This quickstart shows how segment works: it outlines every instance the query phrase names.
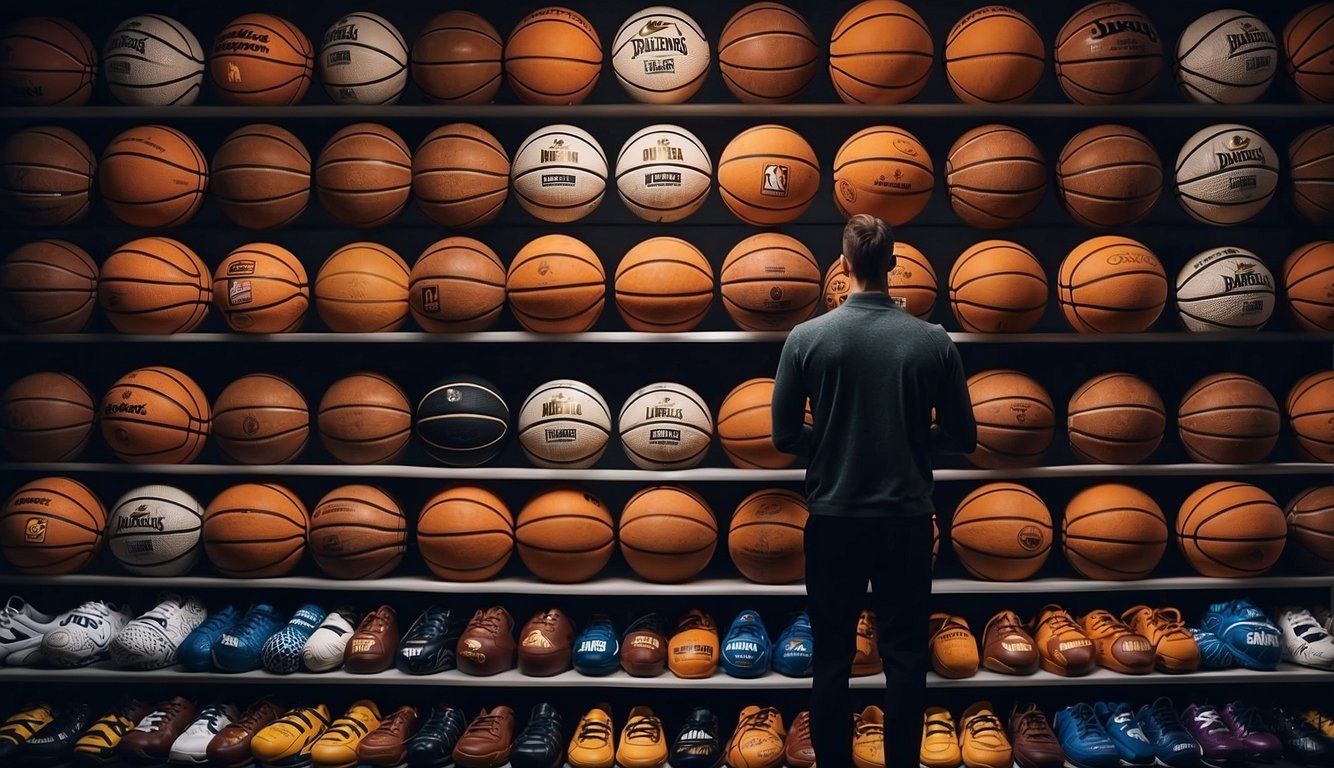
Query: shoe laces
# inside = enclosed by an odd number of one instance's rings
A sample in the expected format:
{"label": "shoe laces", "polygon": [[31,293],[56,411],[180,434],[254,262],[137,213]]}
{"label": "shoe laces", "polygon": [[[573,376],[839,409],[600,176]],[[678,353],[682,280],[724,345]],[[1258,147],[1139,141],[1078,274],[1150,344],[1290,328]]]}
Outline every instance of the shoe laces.
{"label": "shoe laces", "polygon": [[364,617],[357,631],[379,632],[383,632],[387,630],[388,624],[388,620],[384,613],[377,610],[369,613]]}
{"label": "shoe laces", "polygon": [[1115,636],[1129,633],[1129,629],[1109,612],[1099,611],[1093,613],[1090,617],[1092,621],[1091,633],[1099,635],[1105,634]]}
{"label": "shoe laces", "polygon": [[445,632],[449,617],[445,611],[440,611],[428,609],[420,621],[420,632],[428,637],[439,636]]}
{"label": "shoe laces", "polygon": [[216,724],[217,720],[226,713],[226,705],[219,703],[215,703],[207,706],[198,714],[197,719],[201,720],[205,720],[211,725]]}
{"label": "shoe laces", "polygon": [[262,625],[269,622],[272,617],[268,611],[249,610],[241,619],[229,633],[235,635],[246,635],[254,632],[260,629]]}
{"label": "shoe laces", "polygon": [[942,717],[930,718],[926,720],[926,734],[929,735],[937,733],[947,735],[954,739],[956,730],[952,722]]}
{"label": "shoe laces", "polygon": [[1243,737],[1259,730],[1264,730],[1263,722],[1260,717],[1259,710],[1255,707],[1238,701],[1229,706],[1233,721],[1237,727],[1238,736]]}
{"label": "shoe laces", "polygon": [[449,710],[445,709],[435,709],[420,729],[418,734],[425,735],[429,735],[433,737],[442,737],[448,729],[448,726],[452,718],[449,717]]}
{"label": "shoe laces", "polygon": [[883,736],[884,728],[884,724],[870,722],[863,720],[859,717],[855,729],[855,738],[871,736],[877,737]]}
{"label": "shoe laces", "polygon": [[774,719],[778,717],[779,713],[777,709],[773,707],[765,707],[749,715],[739,724],[738,730],[755,729],[769,730]]}
{"label": "shoe laces", "polygon": [[1304,718],[1310,725],[1322,732],[1334,726],[1334,718],[1329,717],[1318,710],[1312,709],[1306,712]]}
{"label": "shoe laces", "polygon": [[1053,633],[1058,633],[1068,631],[1082,632],[1081,628],[1077,625],[1069,614],[1063,610],[1053,609],[1039,622],[1038,626],[1047,625]]}
{"label": "shoe laces", "polygon": [[149,713],[139,724],[139,730],[156,731],[163,722],[178,715],[185,705],[184,701],[170,700],[157,709]]}
{"label": "shoe laces", "polygon": [[1053,742],[1057,739],[1045,716],[1040,710],[1034,709],[1022,714],[1018,730],[1022,731],[1032,741]]}
{"label": "shoe laces", "polygon": [[182,606],[179,602],[168,600],[160,603],[139,617],[140,620],[149,619],[154,621],[165,628],[172,620],[180,615],[182,610]]}
{"label": "shoe laces", "polygon": [[1081,702],[1071,707],[1071,720],[1079,736],[1084,737],[1088,735],[1090,731],[1096,730],[1098,724],[1096,716],[1093,709],[1089,704]]}
{"label": "shoe laces", "polygon": [[15,596],[11,596],[5,605],[0,611],[0,628],[7,628],[11,626],[16,617],[22,613],[22,610],[14,605],[16,601],[21,605],[23,604],[22,598]]}
{"label": "shoe laces", "polygon": [[640,716],[627,725],[625,737],[631,739],[647,739],[656,744],[660,740],[662,732],[661,720],[656,716]]}
{"label": "shoe laces", "polygon": [[591,741],[599,741],[610,744],[611,736],[610,724],[599,719],[586,718],[581,721],[576,739],[580,742]]}
{"label": "shoe laces", "polygon": [[685,615],[678,623],[676,632],[680,632],[695,629],[701,629],[716,632],[716,627],[712,621],[707,615],[696,612],[692,612]]}
{"label": "shoe laces", "polygon": [[501,623],[503,616],[499,611],[487,611],[475,616],[470,623],[470,628],[475,628],[484,629],[496,634],[501,633],[502,629]]}
{"label": "shoe laces", "polygon": [[966,726],[971,736],[976,737],[985,732],[995,731],[1003,733],[1000,721],[993,713],[985,712],[976,715],[969,719]]}
{"label": "shoe laces", "polygon": [[415,713],[408,709],[404,708],[396,711],[380,724],[378,730],[382,730],[396,736],[401,734],[410,728],[410,724],[415,718]]}
{"label": "shoe laces", "polygon": [[1180,724],[1175,710],[1170,700],[1165,698],[1159,698],[1148,707],[1149,723],[1156,731],[1163,732],[1175,728]]}
{"label": "shoe laces", "polygon": [[1176,634],[1186,634],[1187,632],[1184,622],[1179,611],[1174,608],[1158,608],[1153,611],[1149,626],[1155,630],[1160,636],[1168,636]]}

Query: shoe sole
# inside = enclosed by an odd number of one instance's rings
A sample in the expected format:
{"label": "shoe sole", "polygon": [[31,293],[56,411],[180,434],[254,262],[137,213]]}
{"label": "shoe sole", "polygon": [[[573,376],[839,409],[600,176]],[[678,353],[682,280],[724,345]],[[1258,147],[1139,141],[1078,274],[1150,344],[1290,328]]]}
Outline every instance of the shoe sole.
{"label": "shoe sole", "polygon": [[482,755],[463,755],[461,761],[458,755],[453,756],[455,764],[464,768],[481,768],[494,765],[503,765],[509,761],[512,749],[507,748],[501,751]]}
{"label": "shoe sole", "polygon": [[1155,668],[1159,671],[1169,674],[1177,674],[1193,672],[1198,670],[1202,661],[1201,659],[1194,659],[1187,661],[1157,657],[1155,661]]}
{"label": "shoe sole", "polygon": [[983,660],[982,665],[983,668],[999,673],[1013,675],[1027,675],[1034,674],[1039,668],[1041,664],[1026,668],[1017,668],[1007,664],[996,658],[992,657],[988,657]]}
{"label": "shoe sole", "polygon": [[1095,670],[1097,666],[1096,663],[1092,664],[1086,669],[1071,669],[1060,665],[1056,662],[1044,656],[1040,658],[1039,666],[1043,670],[1064,677],[1077,677],[1089,674]]}

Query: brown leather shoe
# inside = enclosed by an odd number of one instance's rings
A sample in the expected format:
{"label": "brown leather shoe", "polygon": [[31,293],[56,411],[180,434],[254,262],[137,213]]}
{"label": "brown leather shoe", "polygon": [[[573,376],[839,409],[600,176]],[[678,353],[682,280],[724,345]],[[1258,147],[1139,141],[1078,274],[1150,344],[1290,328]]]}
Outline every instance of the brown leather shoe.
{"label": "brown leather shoe", "polygon": [[1026,675],[1035,673],[1039,669],[1040,657],[1032,637],[1023,629],[1020,617],[1014,611],[1004,610],[994,615],[986,625],[983,638],[983,666],[987,669],[1005,674]]}
{"label": "brown leather shoe", "polygon": [[1096,665],[1096,660],[1093,642],[1074,621],[1070,614],[1058,605],[1048,604],[1042,608],[1027,628],[1034,639],[1040,655],[1040,667],[1046,671],[1065,676],[1077,676],[1091,673]]}
{"label": "brown leather shoe", "polygon": [[559,608],[552,608],[534,615],[522,629],[518,646],[518,670],[522,675],[543,677],[555,675],[571,668],[571,647],[574,634],[574,625]]}
{"label": "brown leather shoe", "polygon": [[221,729],[206,746],[206,756],[211,764],[228,766],[244,764],[250,760],[251,754],[250,744],[255,734],[261,729],[281,716],[285,711],[280,705],[267,698],[254,703],[236,720]]}
{"label": "brown leather shoe", "polygon": [[196,718],[197,710],[193,702],[181,696],[177,696],[158,705],[121,739],[118,749],[118,754],[133,761],[148,763],[165,762],[169,756],[171,745]]}
{"label": "brown leather shoe", "polygon": [[801,711],[794,721],[785,741],[784,752],[784,763],[791,768],[812,768],[816,761],[816,757],[811,740],[809,718],[809,711]]}
{"label": "brown leather shoe", "polygon": [[869,610],[863,610],[860,614],[856,632],[856,652],[852,663],[851,674],[855,676],[867,676],[879,673],[884,669],[878,646],[878,640],[875,613]]}
{"label": "brown leather shoe", "polygon": [[477,611],[461,635],[457,647],[457,668],[466,674],[483,676],[496,674],[515,667],[516,645],[513,636],[513,619],[503,607],[494,606],[487,609]]}
{"label": "brown leather shoe", "polygon": [[359,743],[356,749],[356,755],[359,762],[366,765],[395,767],[403,764],[406,759],[406,742],[416,729],[418,718],[418,712],[414,707],[404,704],[386,718],[382,719],[379,726],[364,737]]}
{"label": "brown leather shoe", "polygon": [[515,714],[509,707],[501,705],[490,710],[483,709],[462,734],[453,750],[453,758],[457,764],[466,768],[496,768],[508,761],[511,753],[515,726]]}
{"label": "brown leather shoe", "polygon": [[1018,768],[1061,768],[1065,763],[1065,755],[1045,715],[1035,704],[1030,703],[1015,707],[1011,714],[1009,725],[1013,743],[1013,759]]}
{"label": "brown leather shoe", "polygon": [[621,641],[620,663],[622,668],[627,674],[637,677],[651,677],[659,675],[665,671],[667,659],[667,643],[660,620],[656,613],[650,613],[638,619],[628,626]]}
{"label": "brown leather shoe", "polygon": [[394,609],[387,605],[383,605],[365,616],[349,639],[344,654],[344,669],[348,672],[360,674],[379,673],[392,667],[400,636]]}
{"label": "brown leather shoe", "polygon": [[930,616],[928,628],[929,634],[929,651],[931,666],[938,675],[948,679],[959,679],[973,676],[977,673],[979,664],[977,641],[964,618],[946,613],[935,613]]}

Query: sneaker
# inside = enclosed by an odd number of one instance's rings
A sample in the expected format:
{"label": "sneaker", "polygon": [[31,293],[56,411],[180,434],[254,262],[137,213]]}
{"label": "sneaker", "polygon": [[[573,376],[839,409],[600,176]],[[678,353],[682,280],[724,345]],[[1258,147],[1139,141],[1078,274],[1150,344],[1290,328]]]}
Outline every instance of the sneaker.
{"label": "sneaker", "polygon": [[922,737],[919,753],[919,762],[922,768],[956,768],[961,765],[960,738],[954,721],[949,711],[942,707],[927,707],[923,714]]}
{"label": "sneaker", "polygon": [[8,757],[17,753],[21,745],[52,722],[55,718],[50,706],[45,704],[24,706],[9,716],[0,726],[0,762],[7,761]]}
{"label": "sneaker", "polygon": [[0,663],[16,666],[29,664],[39,660],[41,644],[44,634],[57,626],[60,616],[42,613],[18,596],[11,596],[0,613]]}
{"label": "sneaker", "polygon": [[109,650],[111,660],[118,666],[129,669],[142,670],[162,669],[176,663],[179,648],[186,639],[207,617],[207,611],[201,601],[196,597],[185,598],[175,595],[163,594],[154,608],[130,622],[113,638]]}
{"label": "sneaker", "polygon": [[53,720],[24,742],[17,750],[22,764],[33,768],[49,766],[53,767],[68,765],[74,754],[74,747],[79,737],[89,726],[92,720],[92,708],[86,703],[74,703],[62,708]]}
{"label": "sneaker", "polygon": [[1197,628],[1190,628],[1189,631],[1192,638],[1196,643],[1200,653],[1200,668],[1205,670],[1228,669],[1237,664],[1230,648],[1216,634]]}
{"label": "sneaker", "polygon": [[772,665],[775,672],[788,677],[810,677],[813,673],[813,638],[809,615],[804,611],[797,614],[792,621],[780,634],[774,647]]}
{"label": "sneaker", "polygon": [[571,768],[610,768],[614,763],[613,723],[609,704],[602,703],[583,714],[577,726],[567,751],[567,762]]}
{"label": "sneaker", "polygon": [[558,608],[551,608],[534,614],[521,630],[517,654],[518,671],[526,676],[549,677],[571,669],[572,644],[575,635],[573,622]]}
{"label": "sneaker", "polygon": [[1325,630],[1334,636],[1334,612],[1330,607],[1322,606],[1317,606],[1314,613],[1316,619]]}
{"label": "sneaker", "polygon": [[648,706],[635,706],[628,714],[626,723],[621,733],[619,745],[615,753],[615,763],[623,768],[659,768],[666,763],[668,756],[668,746],[661,721]]}
{"label": "sneaker", "polygon": [[57,627],[47,632],[42,639],[41,650],[44,659],[59,667],[76,667],[93,663],[106,654],[115,635],[121,631],[133,617],[124,606],[101,601],[91,601],[81,605],[58,619]]}
{"label": "sneaker", "polygon": [[342,665],[347,643],[361,617],[351,607],[343,606],[328,613],[301,649],[301,662],[306,670],[312,672],[324,672],[336,669]]}
{"label": "sneaker", "polygon": [[210,670],[212,664],[212,652],[222,633],[239,620],[240,614],[234,606],[228,606],[212,614],[190,633],[177,649],[177,658],[182,669],[186,671],[199,672]]}
{"label": "sneaker", "polygon": [[549,703],[539,703],[534,707],[524,728],[515,738],[511,752],[510,761],[512,768],[559,768],[563,764],[564,756],[563,721],[560,715]]}
{"label": "sneaker", "polygon": [[262,666],[267,671],[277,674],[289,674],[300,670],[304,646],[325,618],[325,613],[318,605],[309,604],[299,607],[283,628],[274,633],[264,642],[260,652]]}
{"label": "sneaker", "polygon": [[1309,610],[1296,606],[1286,606],[1279,609],[1277,623],[1282,635],[1282,656],[1283,660],[1309,667],[1328,670],[1334,669],[1334,639],[1321,625]]}
{"label": "sneaker", "polygon": [[455,668],[455,651],[463,626],[462,620],[449,608],[429,607],[415,620],[401,640],[395,656],[395,667],[403,673],[416,675],[431,674]]}
{"label": "sneaker", "polygon": [[1309,724],[1322,734],[1326,739],[1334,739],[1334,718],[1316,709],[1312,708],[1302,712],[1302,718]]}
{"label": "sneaker", "polygon": [[966,768],[1010,768],[1012,761],[1012,747],[997,716],[992,712],[990,701],[980,701],[967,708],[963,713],[960,720],[960,750],[963,763]]}
{"label": "sneaker", "polygon": [[1014,765],[1018,768],[1060,768],[1064,765],[1066,758],[1060,742],[1043,712],[1034,704],[1029,703],[1015,708],[1011,714],[1009,726],[1013,744],[1013,755]]}
{"label": "sneaker", "polygon": [[856,632],[856,641],[855,652],[851,669],[852,676],[866,676],[878,674],[883,671],[882,659],[879,652],[876,619],[874,612],[869,610],[862,610],[859,616]]}
{"label": "sneaker", "polygon": [[1131,630],[1147,639],[1153,648],[1156,668],[1161,671],[1171,673],[1195,671],[1200,667],[1201,653],[1199,646],[1185,626],[1179,610],[1171,607],[1153,608],[1139,604],[1121,613],[1122,620]]}
{"label": "sneaker", "polygon": [[312,746],[330,725],[329,712],[325,705],[320,704],[314,707],[304,706],[296,707],[257,732],[252,739],[250,745],[253,756],[267,765],[282,768],[293,768],[310,765]]}
{"label": "sneaker", "polygon": [[344,653],[344,670],[357,674],[372,674],[384,671],[392,667],[400,638],[396,612],[390,605],[383,605],[366,614],[350,638]]}
{"label": "sneaker", "polygon": [[387,768],[397,768],[405,764],[407,753],[407,742],[415,730],[418,720],[418,710],[410,705],[403,705],[379,722],[378,727],[365,736],[356,747],[357,761],[363,766],[371,766]]}
{"label": "sneaker", "polygon": [[1014,611],[1004,610],[995,614],[985,625],[982,644],[982,665],[989,670],[1005,674],[1020,675],[1034,674],[1039,668],[1040,657],[1034,641],[1023,627],[1021,619]]}
{"label": "sneaker", "polygon": [[463,712],[456,707],[441,704],[431,709],[418,732],[407,744],[407,765],[416,768],[434,768],[438,766],[447,766],[453,759],[453,751],[467,725]]}
{"label": "sneaker", "polygon": [[123,758],[133,762],[150,763],[162,763],[168,760],[172,746],[180,736],[195,720],[198,713],[195,704],[185,697],[178,696],[159,704],[140,720],[138,724],[123,736],[116,752]]}
{"label": "sneaker", "polygon": [[221,729],[217,736],[207,745],[206,751],[211,765],[226,768],[251,765],[252,759],[251,743],[256,734],[284,714],[284,709],[267,697],[255,702],[229,724]]}
{"label": "sneaker", "polygon": [[620,640],[610,618],[604,615],[594,615],[575,639],[572,657],[573,668],[579,673],[590,676],[606,676],[619,669]]}
{"label": "sneaker", "polygon": [[667,656],[667,644],[661,621],[656,613],[649,613],[633,621],[627,628],[622,637],[620,660],[621,668],[629,675],[635,677],[654,677],[661,674],[666,668]]}
{"label": "sneaker", "polygon": [[1068,763],[1077,768],[1112,768],[1120,763],[1119,750],[1096,715],[1093,707],[1086,703],[1079,703],[1059,711],[1054,718],[1054,728]]}
{"label": "sneaker", "polygon": [[[694,708],[687,717],[673,742],[669,762],[673,768],[712,768],[719,763],[722,754],[722,746],[720,742],[718,717],[706,708]],[[793,761],[793,756],[788,752],[787,761],[792,768],[809,768],[810,762],[804,765]],[[793,741],[789,734],[788,743]],[[793,732],[797,730],[795,722]],[[798,721],[803,720],[799,714]]]}
{"label": "sneaker", "polygon": [[463,768],[494,768],[507,762],[512,752],[513,738],[516,725],[514,712],[510,707],[501,705],[488,710],[483,709],[461,734],[453,751],[453,760]]}
{"label": "sneaker", "polygon": [[1041,609],[1029,627],[1040,654],[1040,667],[1048,672],[1065,676],[1079,676],[1092,672],[1096,666],[1097,660],[1093,642],[1074,621],[1070,614],[1056,604],[1048,604]]}
{"label": "sneaker", "polygon": [[189,766],[208,764],[207,747],[223,728],[240,716],[234,706],[227,704],[211,704],[200,711],[195,719],[170,746],[169,760],[171,764]]}
{"label": "sneaker", "polygon": [[929,617],[928,642],[931,667],[940,676],[949,679],[960,679],[976,675],[980,662],[977,640],[963,617],[942,613],[934,613]]}
{"label": "sneaker", "polygon": [[284,625],[283,619],[273,606],[265,604],[257,604],[251,606],[240,620],[224,631],[213,645],[212,652],[213,666],[224,672],[245,672],[260,668],[264,643]]}
{"label": "sneaker", "polygon": [[725,673],[733,677],[746,679],[760,677],[768,671],[771,652],[771,645],[767,631],[759,614],[752,610],[744,610],[737,615],[722,642],[721,655],[721,664]]}
{"label": "sneaker", "polygon": [[466,674],[483,676],[497,674],[515,667],[517,647],[513,636],[514,628],[513,618],[504,607],[494,606],[483,610],[477,609],[460,636],[456,651],[456,663],[458,670]]}
{"label": "sneaker", "polygon": [[868,705],[862,712],[853,714],[853,729],[852,760],[856,768],[885,768],[884,741],[884,715],[882,710],[874,705]]}
{"label": "sneaker", "polygon": [[668,668],[677,678],[696,679],[711,677],[718,663],[720,643],[716,624],[710,615],[698,609],[691,609],[679,621],[669,642]]}
{"label": "sneaker", "polygon": [[1272,733],[1282,742],[1283,758],[1290,762],[1302,765],[1326,766],[1334,762],[1334,745],[1306,720],[1277,706],[1271,706],[1262,711],[1262,717]]}
{"label": "sneaker", "polygon": [[1225,705],[1221,711],[1223,720],[1241,742],[1246,751],[1246,756],[1251,762],[1271,763],[1281,758],[1283,750],[1282,742],[1272,733],[1256,708],[1238,700]]}
{"label": "sneaker", "polygon": [[1155,663],[1154,649],[1147,638],[1134,632],[1113,614],[1105,610],[1095,610],[1082,617],[1081,623],[1087,635],[1094,643],[1096,664],[1122,674],[1147,674],[1153,671]]}
{"label": "sneaker", "polygon": [[1229,648],[1236,663],[1245,668],[1265,671],[1276,669],[1282,655],[1282,632],[1252,603],[1244,598],[1210,605],[1203,615],[1200,628],[1214,634]]}
{"label": "sneaker", "polygon": [[149,711],[149,703],[124,695],[115,706],[100,717],[80,735],[74,745],[75,760],[97,764],[107,764],[117,760],[117,750],[121,740]]}
{"label": "sneaker", "polygon": [[1182,715],[1187,730],[1200,746],[1203,764],[1212,768],[1223,768],[1234,760],[1244,759],[1246,751],[1245,747],[1223,720],[1220,711],[1211,704],[1192,704],[1187,706]]}
{"label": "sneaker", "polygon": [[730,766],[772,766],[780,763],[784,750],[786,733],[784,729],[781,713],[775,708],[751,705],[743,708],[739,714],[738,723],[725,750],[726,764]]}
{"label": "sneaker", "polygon": [[1121,766],[1143,766],[1154,765],[1157,752],[1141,727],[1134,708],[1127,703],[1115,703],[1099,702],[1094,705],[1095,715],[1118,750]]}
{"label": "sneaker", "polygon": [[1182,724],[1171,700],[1166,697],[1160,697],[1151,704],[1141,707],[1136,715],[1144,734],[1154,749],[1155,759],[1158,764],[1172,768],[1181,768],[1198,764],[1201,758],[1200,746]]}
{"label": "sneaker", "polygon": [[328,729],[323,732],[311,747],[310,756],[313,763],[319,766],[351,766],[357,763],[357,745],[372,731],[380,725],[380,712],[376,704],[368,699],[361,699],[352,703],[342,716],[332,722]]}

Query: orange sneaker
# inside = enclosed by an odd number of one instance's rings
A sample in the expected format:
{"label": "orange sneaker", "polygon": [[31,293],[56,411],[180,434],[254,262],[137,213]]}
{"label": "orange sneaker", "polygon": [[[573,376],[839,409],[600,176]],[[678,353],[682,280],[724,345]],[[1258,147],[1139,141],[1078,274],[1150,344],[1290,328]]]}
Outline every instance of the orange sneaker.
{"label": "orange sneaker", "polygon": [[875,615],[873,611],[863,610],[859,617],[856,633],[856,651],[852,664],[851,672],[852,676],[866,676],[878,674],[883,671],[883,665],[878,648],[878,640]]}
{"label": "orange sneaker", "polygon": [[854,724],[853,733],[852,759],[856,768],[885,768],[884,743],[884,718],[883,711],[875,705],[869,705],[860,713],[853,713]]}
{"label": "orange sneaker", "polygon": [[1053,603],[1041,608],[1029,629],[1039,649],[1041,669],[1063,676],[1078,676],[1092,672],[1096,665],[1096,656],[1093,642],[1078,626],[1068,612]]}
{"label": "orange sneaker", "polygon": [[1097,664],[1113,671],[1125,674],[1147,674],[1153,670],[1155,661],[1154,650],[1148,639],[1134,632],[1118,618],[1106,610],[1095,610],[1082,617],[1081,623],[1087,634],[1094,643]]}
{"label": "orange sneaker", "polygon": [[1133,631],[1146,638],[1153,647],[1156,667],[1165,672],[1186,672],[1198,670],[1201,660],[1201,654],[1198,645],[1184,624],[1179,610],[1170,606],[1154,609],[1139,604],[1123,612],[1121,618]]}
{"label": "orange sneaker", "polygon": [[776,768],[782,764],[786,735],[781,714],[776,708],[750,705],[741,710],[737,725],[725,750],[726,764],[730,766],[746,766],[750,768]]}
{"label": "orange sneaker", "polygon": [[678,623],[669,643],[668,667],[676,677],[692,679],[710,677],[717,666],[719,658],[719,639],[717,627],[710,615],[698,609],[691,609]]}
{"label": "orange sneaker", "polygon": [[1010,768],[1012,761],[1012,749],[999,718],[992,712],[990,702],[982,701],[974,704],[964,711],[961,718],[960,749],[963,763],[966,768]]}
{"label": "orange sneaker", "polygon": [[931,614],[929,625],[929,642],[931,666],[936,673],[945,678],[954,679],[970,677],[977,673],[980,661],[976,638],[968,626],[966,619],[944,613]]}

